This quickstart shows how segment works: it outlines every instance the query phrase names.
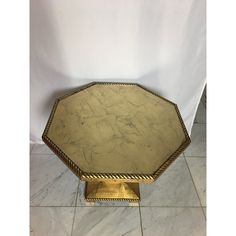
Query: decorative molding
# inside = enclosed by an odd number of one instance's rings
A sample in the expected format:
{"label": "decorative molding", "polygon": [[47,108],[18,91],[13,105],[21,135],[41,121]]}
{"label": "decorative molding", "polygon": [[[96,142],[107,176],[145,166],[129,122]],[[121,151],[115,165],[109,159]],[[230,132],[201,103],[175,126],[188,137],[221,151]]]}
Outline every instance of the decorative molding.
{"label": "decorative molding", "polygon": [[[138,183],[142,182],[149,183],[155,181],[167,168],[184,150],[191,142],[185,126],[180,114],[179,110],[176,104],[157,94],[136,83],[130,83],[108,82],[92,82],[77,89],[67,94],[56,99],[44,131],[42,137],[43,140],[49,147],[68,167],[82,180],[87,181],[91,181],[95,180],[96,181],[113,180],[125,182],[134,182]],[[138,174],[116,173],[87,173],[82,171],[77,164],[76,164],[50,139],[47,135],[49,129],[59,101],[67,97],[79,92],[94,85],[110,85],[133,86],[137,86],[154,95],[174,105],[179,119],[185,135],[185,142],[181,144],[179,148],[152,174]],[[96,200],[102,200],[100,199],[93,199]],[[111,200],[109,199],[103,199],[106,200]]]}

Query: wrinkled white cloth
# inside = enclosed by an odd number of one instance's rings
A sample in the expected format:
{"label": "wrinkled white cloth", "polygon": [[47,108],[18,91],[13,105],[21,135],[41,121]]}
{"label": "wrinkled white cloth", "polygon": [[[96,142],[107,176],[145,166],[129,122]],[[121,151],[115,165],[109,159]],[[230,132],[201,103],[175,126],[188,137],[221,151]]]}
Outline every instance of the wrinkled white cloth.
{"label": "wrinkled white cloth", "polygon": [[132,82],[139,83],[156,92],[170,100],[177,103],[188,131],[190,133],[199,101],[206,81],[205,70],[205,0],[199,0],[100,0],[96,1],[78,0],[67,1],[63,0],[31,0],[31,55],[30,104],[30,136],[31,142],[42,143],[41,137],[55,99],[72,89],[92,81],[103,81]]}

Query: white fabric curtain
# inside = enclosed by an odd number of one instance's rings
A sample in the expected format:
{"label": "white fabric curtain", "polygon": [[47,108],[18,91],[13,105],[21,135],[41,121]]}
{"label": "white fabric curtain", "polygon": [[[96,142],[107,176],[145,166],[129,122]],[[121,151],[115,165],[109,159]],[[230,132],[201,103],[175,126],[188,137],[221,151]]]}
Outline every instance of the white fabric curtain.
{"label": "white fabric curtain", "polygon": [[95,1],[81,0],[31,0],[31,72],[30,89],[31,97],[30,102],[31,142],[41,143],[41,136],[54,102],[55,98],[81,85],[94,81],[136,82],[141,84],[178,104],[181,113],[189,133],[190,133],[199,101],[205,84],[205,0],[99,0]]}

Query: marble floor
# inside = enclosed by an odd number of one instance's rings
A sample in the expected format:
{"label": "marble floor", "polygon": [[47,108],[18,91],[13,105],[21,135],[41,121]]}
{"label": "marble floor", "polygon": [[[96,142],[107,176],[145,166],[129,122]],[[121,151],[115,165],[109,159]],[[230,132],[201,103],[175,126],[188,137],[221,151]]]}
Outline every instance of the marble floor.
{"label": "marble floor", "polygon": [[140,186],[141,196],[142,199],[140,203],[117,202],[99,202],[94,204],[85,202],[83,198],[83,194],[84,182],[80,181],[45,145],[33,144],[30,145],[30,228],[31,236],[42,236],[46,235],[55,236],[113,236],[132,235],[137,236],[141,235],[146,236],[202,236],[206,235],[206,108],[201,100],[193,127],[191,138],[193,142],[185,151],[164,173],[154,184]]}

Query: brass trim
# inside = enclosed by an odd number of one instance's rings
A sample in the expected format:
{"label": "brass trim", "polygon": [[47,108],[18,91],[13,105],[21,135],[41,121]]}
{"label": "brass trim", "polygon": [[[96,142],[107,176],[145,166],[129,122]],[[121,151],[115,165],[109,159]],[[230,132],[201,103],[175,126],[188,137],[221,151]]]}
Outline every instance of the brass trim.
{"label": "brass trim", "polygon": [[[189,145],[191,141],[183,121],[180,114],[179,110],[176,104],[161,96],[154,92],[149,90],[141,85],[136,83],[131,83],[109,82],[93,82],[76,89],[75,90],[56,99],[44,131],[42,137],[43,140],[56,155],[76,174],[81,180],[88,181],[93,181],[93,180],[97,181],[114,180],[124,182],[131,182],[138,183],[142,182],[146,183],[150,183],[156,180],[167,168],[185,149]],[[59,101],[69,96],[79,92],[85,89],[97,84],[104,85],[114,85],[133,86],[137,86],[152,94],[165,100],[174,105],[181,125],[184,131],[186,140],[180,146],[153,174],[138,174],[116,173],[87,173],[82,171],[79,166],[74,163],[55,143],[53,143],[47,135],[49,129]]]}
{"label": "brass trim", "polygon": [[88,202],[103,201],[125,201],[137,203],[141,200],[140,199],[136,199],[122,198],[90,198],[88,199],[87,197],[86,201]]}
{"label": "brass trim", "polygon": [[139,202],[140,200],[140,196],[139,183],[124,183],[126,182],[119,183],[116,181],[90,181],[85,183],[85,188],[84,193],[86,201],[108,201],[106,200],[113,201],[111,200],[120,201]]}

